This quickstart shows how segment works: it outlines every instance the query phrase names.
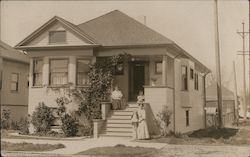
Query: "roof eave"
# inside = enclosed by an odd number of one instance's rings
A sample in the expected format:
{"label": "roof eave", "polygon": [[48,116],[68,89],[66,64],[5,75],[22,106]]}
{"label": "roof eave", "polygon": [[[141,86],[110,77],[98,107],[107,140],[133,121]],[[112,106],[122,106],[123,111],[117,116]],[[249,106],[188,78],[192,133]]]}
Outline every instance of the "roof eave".
{"label": "roof eave", "polygon": [[54,46],[23,46],[15,47],[16,49],[23,50],[41,50],[56,49],[61,49],[59,48],[68,49],[66,48],[71,49],[84,48],[88,49],[89,48],[93,48],[101,46],[99,45],[58,45]]}

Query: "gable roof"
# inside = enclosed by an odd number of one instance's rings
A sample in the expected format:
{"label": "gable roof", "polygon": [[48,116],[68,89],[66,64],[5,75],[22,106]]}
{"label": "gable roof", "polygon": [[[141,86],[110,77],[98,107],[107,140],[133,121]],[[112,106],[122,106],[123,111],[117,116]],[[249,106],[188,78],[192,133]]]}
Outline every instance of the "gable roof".
{"label": "gable roof", "polygon": [[90,36],[92,37],[99,43],[103,46],[114,46],[131,45],[164,44],[170,44],[174,42],[159,33],[142,24],[134,19],[123,13],[117,10],[115,10],[86,22],[78,25],[79,28],[84,31]]}
{"label": "gable roof", "polygon": [[7,44],[0,40],[0,57],[4,57],[2,58],[7,59],[21,62],[28,63],[29,63],[29,58],[26,54],[22,53],[21,52],[16,50]]}
{"label": "gable roof", "polygon": [[37,29],[27,37],[15,46],[15,48],[20,48],[26,43],[30,41],[38,35],[44,30],[48,27],[55,23],[55,22],[59,22],[60,23],[77,34],[83,39],[86,40],[92,44],[94,45],[98,44],[94,41],[94,39],[89,36],[83,31],[80,29],[75,25],[71,23],[64,19],[57,16],[55,16],[43,25]]}
{"label": "gable roof", "polygon": [[[204,65],[172,41],[164,36],[148,27],[125,14],[117,10],[115,10],[108,13],[78,25],[73,24],[66,20],[57,16],[55,16],[31,34],[18,44],[14,47],[18,49],[23,49],[38,48],[40,47],[34,46],[21,46],[34,38],[38,35],[44,30],[55,22],[57,21],[73,31],[84,39],[88,41],[93,44],[87,46],[96,47],[101,46],[105,48],[111,47],[128,46],[130,47],[135,46],[164,46],[173,49],[181,55],[177,56],[187,57],[198,65],[200,71],[208,74],[211,70]],[[47,46],[48,48],[57,47],[53,46]],[[41,48],[46,48],[46,46],[42,46]]]}
{"label": "gable roof", "polygon": [[[206,96],[207,100],[217,100],[217,87],[216,83],[213,83],[213,84],[206,88]],[[222,91],[222,100],[234,100],[234,93],[222,85],[221,89]]]}

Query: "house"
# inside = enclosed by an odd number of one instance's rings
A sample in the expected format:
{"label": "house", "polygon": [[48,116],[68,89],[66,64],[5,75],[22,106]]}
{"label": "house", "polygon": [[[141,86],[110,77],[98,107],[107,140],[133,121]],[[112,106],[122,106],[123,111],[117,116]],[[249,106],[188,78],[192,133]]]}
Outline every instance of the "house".
{"label": "house", "polygon": [[[70,88],[66,84],[70,83],[72,88],[83,88],[88,85],[87,75],[88,71],[88,64],[96,62],[101,58],[125,53],[131,55],[130,59],[121,63],[120,73],[115,76],[114,81],[119,86],[128,102],[129,106],[135,104],[137,94],[140,89],[144,90],[146,102],[150,104],[154,115],[166,107],[173,112],[171,130],[178,132],[187,132],[205,127],[205,118],[204,109],[205,101],[204,88],[206,75],[210,70],[180,47],[176,43],[125,14],[117,10],[115,10],[106,14],[86,22],[76,25],[69,22],[62,18],[55,16],[18,44],[16,48],[27,52],[30,57],[30,79],[29,102],[29,113],[31,114],[39,102],[43,102],[47,105],[52,107],[56,106],[55,98],[64,93],[54,89]],[[121,128],[132,127],[129,120],[130,116],[126,115],[127,121],[121,122],[115,112],[109,121],[111,128],[108,128],[109,124],[105,126],[114,133]],[[78,107],[73,101],[70,106],[71,111]],[[117,114],[125,115],[127,114],[120,110]],[[155,81],[156,80],[153,87],[151,83],[152,77]],[[122,126],[127,122],[129,126]]]}
{"label": "house", "polygon": [[27,116],[28,110],[28,86],[29,64],[29,59],[27,55],[21,53],[5,43],[1,41],[0,42],[0,100],[1,110],[6,109],[10,110],[10,116],[11,120],[16,121],[18,121],[23,117]]}
{"label": "house", "polygon": [[[223,123],[225,126],[229,126],[233,124],[235,121],[236,115],[238,111],[236,109],[235,102],[234,93],[225,87],[223,85],[221,89],[222,91],[222,107]],[[216,114],[217,112],[218,105],[217,92],[217,88],[216,83],[214,83],[212,84],[206,88],[206,109],[212,111],[210,110],[214,110],[214,112],[208,113],[206,114]],[[207,125],[207,127],[211,126],[210,122],[207,120]],[[209,115],[207,115],[207,118],[208,120],[209,119]],[[239,110],[239,107],[238,108]]]}

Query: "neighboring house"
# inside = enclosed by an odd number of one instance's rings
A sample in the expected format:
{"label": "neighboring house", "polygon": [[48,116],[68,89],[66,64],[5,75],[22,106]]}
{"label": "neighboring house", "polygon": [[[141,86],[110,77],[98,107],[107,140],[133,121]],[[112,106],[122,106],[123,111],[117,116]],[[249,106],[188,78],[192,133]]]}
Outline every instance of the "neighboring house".
{"label": "neighboring house", "polygon": [[[115,77],[114,81],[120,88],[129,104],[135,103],[137,94],[140,89],[144,89],[146,102],[150,103],[150,105],[155,115],[165,107],[169,108],[173,114],[170,129],[179,132],[187,132],[205,127],[205,116],[204,112],[205,98],[204,93],[205,77],[210,70],[180,47],[175,43],[167,38],[123,13],[116,10],[78,25],[73,24],[57,16],[54,17],[18,44],[16,48],[27,52],[30,57],[30,80],[29,103],[29,113],[31,114],[39,102],[43,102],[47,105],[53,107],[57,105],[55,101],[56,97],[63,93],[63,88],[69,88],[68,83],[71,87],[82,88],[88,85],[88,64],[96,62],[101,58],[125,53],[131,55],[131,58],[120,64],[119,68],[120,72]],[[77,108],[77,104],[72,102],[69,108],[72,110]],[[152,77],[156,79],[155,87],[150,84]],[[61,93],[54,89],[61,89]],[[129,118],[128,123],[130,124]]]}
{"label": "neighboring house", "polygon": [[[233,124],[235,122],[236,112],[239,112],[237,111],[236,110],[235,101],[234,97],[234,93],[225,87],[223,85],[221,89],[222,91],[222,102],[223,106],[222,107],[223,123],[225,126],[229,126]],[[211,112],[207,114],[217,114],[218,103],[217,94],[217,88],[216,83],[213,83],[213,84],[206,88],[206,109],[212,111],[213,109],[213,113]],[[210,126],[209,122],[207,120],[207,126]],[[207,112],[209,112],[208,110]],[[209,117],[208,115],[207,117]]]}
{"label": "neighboring house", "polygon": [[0,42],[0,100],[1,110],[5,109],[9,109],[10,110],[10,114],[11,120],[15,121],[19,121],[20,119],[21,118],[27,116],[28,110],[28,91],[29,87],[28,86],[29,64],[29,59],[27,55],[21,53],[5,43],[1,41]]}

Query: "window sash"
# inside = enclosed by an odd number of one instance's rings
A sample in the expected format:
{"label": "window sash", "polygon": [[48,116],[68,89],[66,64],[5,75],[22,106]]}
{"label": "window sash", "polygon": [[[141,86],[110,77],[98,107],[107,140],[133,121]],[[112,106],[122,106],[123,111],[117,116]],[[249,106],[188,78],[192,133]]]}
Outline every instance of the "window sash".
{"label": "window sash", "polygon": [[89,68],[90,60],[84,59],[78,59],[77,62],[77,85],[88,85],[89,83],[88,75],[89,71]]}
{"label": "window sash", "polygon": [[68,73],[66,72],[51,72],[50,75],[50,84],[53,85],[64,85],[68,83]]}
{"label": "window sash", "polygon": [[187,70],[187,66],[182,66],[181,68],[182,82],[182,90],[188,90],[188,83]]}
{"label": "window sash", "polygon": [[42,73],[33,73],[33,86],[38,86],[42,85]]}
{"label": "window sash", "polygon": [[194,80],[195,78],[194,83],[195,90],[198,90],[199,89],[198,85],[199,87],[199,81],[198,83],[199,80],[198,75],[199,74],[195,73],[195,77]]}
{"label": "window sash", "polygon": [[19,74],[13,73],[11,75],[11,83],[10,87],[11,91],[18,91],[19,79]]}
{"label": "window sash", "polygon": [[66,43],[66,31],[62,30],[64,31],[50,31],[49,34],[49,43],[51,44],[62,43]]}
{"label": "window sash", "polygon": [[68,60],[66,59],[53,59],[51,60],[50,61],[50,85],[64,85],[68,83]]}
{"label": "window sash", "polygon": [[190,125],[189,116],[189,110],[186,110],[186,126],[189,126]]}
{"label": "window sash", "polygon": [[162,62],[160,61],[156,61],[155,64],[155,73],[158,74],[162,74]]}

